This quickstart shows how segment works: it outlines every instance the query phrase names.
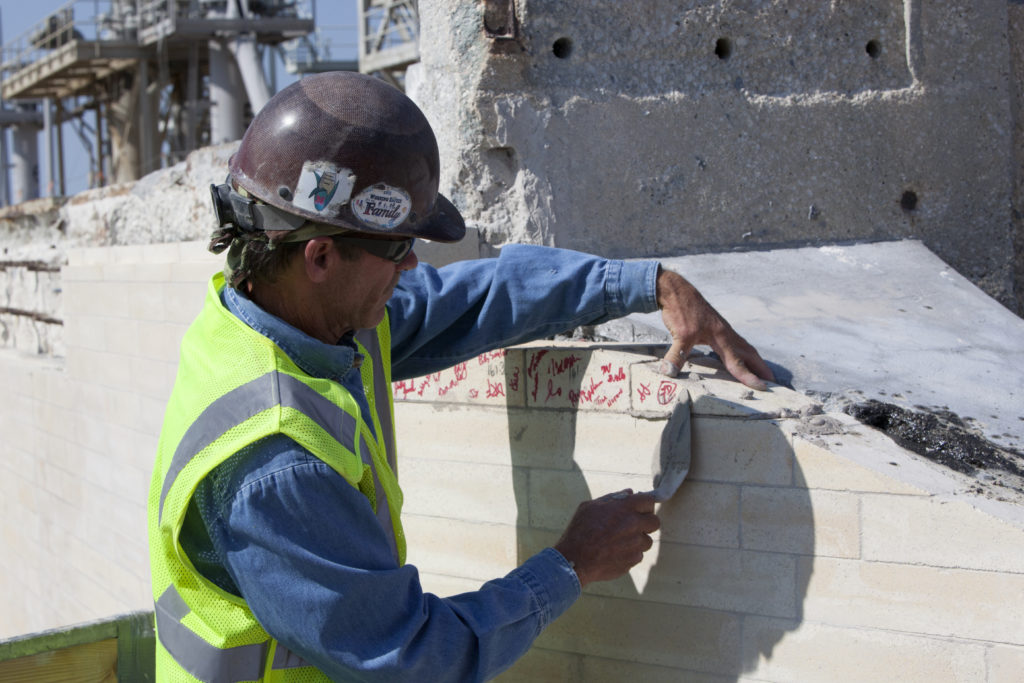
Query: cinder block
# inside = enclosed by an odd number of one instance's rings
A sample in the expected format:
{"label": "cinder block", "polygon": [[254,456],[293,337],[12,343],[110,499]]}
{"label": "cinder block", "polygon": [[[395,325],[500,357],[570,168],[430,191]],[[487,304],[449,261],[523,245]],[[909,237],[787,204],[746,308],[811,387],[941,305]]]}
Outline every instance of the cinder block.
{"label": "cinder block", "polygon": [[635,475],[648,478],[644,488],[649,489],[653,486],[652,463],[659,448],[662,433],[667,425],[667,413],[658,419],[651,419],[624,414],[581,411],[570,415],[575,415],[575,440],[570,449],[575,465],[585,472],[598,471]]}
{"label": "cinder block", "polygon": [[117,314],[117,306],[111,306],[111,301],[117,301],[117,298],[112,299],[107,295],[111,288],[108,284],[102,281],[90,281],[72,282],[66,283],[63,293],[64,318],[70,318],[78,316],[95,317],[101,318]]}
{"label": "cinder block", "polygon": [[129,262],[112,263],[103,267],[105,280],[120,287],[129,288],[139,283],[150,283],[167,281],[173,274],[175,267],[169,263],[152,260],[137,261],[133,259]]}
{"label": "cinder block", "polygon": [[393,382],[393,391],[396,401],[428,401],[446,404],[457,403],[499,407],[524,405],[524,394],[523,349],[500,349],[479,356],[450,368],[424,376]]}
{"label": "cinder block", "polygon": [[975,681],[985,681],[984,646],[939,638],[928,638],[872,629],[838,628],[822,624],[750,617],[744,620],[744,666],[758,680],[815,682],[830,683],[837,681],[904,681],[908,683],[923,683]]}
{"label": "cinder block", "polygon": [[187,329],[186,325],[175,323],[143,321],[138,321],[138,337],[137,346],[134,351],[134,355],[162,362],[177,364],[179,360],[180,344]]}
{"label": "cinder block", "polygon": [[737,673],[735,658],[740,646],[741,630],[740,617],[733,614],[660,603],[602,597],[585,594],[571,609],[541,634],[535,643],[542,648],[593,656],[722,674]]}
{"label": "cinder block", "polygon": [[103,280],[103,269],[101,265],[97,264],[74,264],[71,262],[72,252],[77,250],[72,250],[69,254],[69,264],[62,267],[60,273],[62,281],[66,284],[73,283]]}
{"label": "cinder block", "polygon": [[632,580],[596,583],[589,585],[586,592],[611,597],[639,599],[667,604],[674,604],[732,612],[790,618],[797,617],[796,557],[776,553],[755,553],[738,550],[675,544],[661,541],[645,553],[643,561],[630,572]]}
{"label": "cinder block", "polygon": [[990,647],[988,654],[988,675],[987,683],[1019,683],[1021,679],[1021,674],[1024,670],[1024,647],[1014,647],[1000,644],[996,644]]}
{"label": "cinder block", "polygon": [[929,567],[823,558],[801,558],[797,571],[808,586],[803,606],[806,620],[839,626],[882,629],[942,637],[950,637],[1024,645],[1024,621],[1019,617],[1024,611],[1024,575],[966,570],[937,569]]}
{"label": "cinder block", "polygon": [[740,536],[740,492],[738,487],[727,484],[716,484],[697,481],[684,481],[677,493],[657,510],[662,524],[659,533],[662,541],[725,548],[738,548]]}
{"label": "cinder block", "polygon": [[219,256],[211,255],[211,259],[201,259],[194,262],[181,262],[174,264],[167,281],[200,285],[205,288],[208,284],[213,275],[224,269],[224,255]]}
{"label": "cinder block", "polygon": [[864,495],[862,501],[864,558],[869,560],[1018,573],[1024,573],[1024,531],[959,501],[944,501],[933,498],[872,495]]}
{"label": "cinder block", "polygon": [[741,495],[742,523],[742,546],[746,549],[835,557],[854,558],[860,556],[860,525],[858,499],[855,495],[824,491],[811,491],[799,488],[743,487]]}
{"label": "cinder block", "polygon": [[81,348],[98,351],[104,350],[106,341],[106,325],[111,319],[90,316],[74,315],[65,320],[65,342],[70,350]]}
{"label": "cinder block", "polygon": [[777,422],[770,420],[753,420],[710,417],[695,417],[692,421],[692,462],[691,475],[696,479],[711,481],[740,482],[750,484],[789,485],[792,481],[793,460],[791,448],[785,435]]}
{"label": "cinder block", "polygon": [[453,410],[449,404],[407,400],[395,403],[396,430],[399,447],[400,468],[407,454],[420,459],[438,459],[455,462],[470,462],[531,467],[568,468],[572,466],[573,434],[572,415],[565,411],[525,411],[521,409],[506,410],[482,406],[464,406]]}
{"label": "cinder block", "polygon": [[[41,478],[40,485],[48,492],[76,508],[82,505],[84,497],[89,493],[88,487],[82,479],[58,467],[54,467],[48,463],[41,463]],[[46,510],[39,510],[39,514],[46,514]]]}
{"label": "cinder block", "polygon": [[529,522],[532,527],[553,530],[563,530],[580,502],[625,489],[642,490],[650,488],[650,477],[575,471],[571,472],[533,469],[529,473]]}
{"label": "cinder block", "polygon": [[183,282],[178,280],[168,283],[160,284],[162,308],[150,312],[142,319],[189,325],[201,311],[204,304],[207,288],[207,282]]}
{"label": "cinder block", "polygon": [[[166,408],[166,397],[156,398],[144,396],[138,396],[139,416],[137,425],[140,431],[153,437],[158,437],[163,425],[163,419]],[[155,449],[150,455],[155,454]]]}
{"label": "cinder block", "polygon": [[130,367],[132,385],[139,393],[156,398],[169,396],[173,385],[174,374],[168,363],[147,358],[135,357],[121,357],[120,362],[124,363]]}
{"label": "cinder block", "polygon": [[130,366],[119,356],[100,351],[93,351],[86,349],[75,349],[73,353],[69,353],[66,361],[69,380],[109,387],[130,387],[131,377]]}
{"label": "cinder block", "polygon": [[737,680],[735,676],[721,676],[677,668],[638,663],[592,656],[582,657],[582,677],[575,679],[583,683],[622,683],[626,681],[635,681],[645,683],[733,683]]}
{"label": "cinder block", "polygon": [[128,318],[109,317],[102,319],[104,333],[103,344],[99,349],[111,353],[126,357],[138,356],[141,342],[139,320]]}
{"label": "cinder block", "polygon": [[442,404],[408,401],[396,402],[396,422],[401,453],[413,449],[416,457],[480,462],[552,469],[570,469],[576,467],[584,470],[649,475],[654,450],[666,422],[662,419],[636,418],[626,414],[584,411],[540,410],[511,408],[507,410],[484,407],[468,407],[453,411]]}
{"label": "cinder block", "polygon": [[606,351],[582,345],[553,346],[525,346],[525,381],[526,405],[546,409],[594,410],[619,412],[629,410],[630,396],[629,363],[633,356],[617,351]]}
{"label": "cinder block", "polygon": [[[891,476],[879,473],[797,435],[793,435],[792,444],[796,464],[794,469],[797,483],[813,489],[825,489],[898,494],[907,495],[924,495],[925,491],[898,480],[899,470],[894,466],[890,466]],[[845,441],[851,438],[842,434],[841,440]]]}
{"label": "cinder block", "polygon": [[657,371],[659,361],[636,362],[629,367],[631,386],[631,402],[632,410],[637,413],[670,413],[676,403],[680,401],[689,402],[690,398],[687,387],[689,382],[682,378],[670,378]]}
{"label": "cinder block", "polygon": [[533,647],[508,670],[494,679],[499,683],[536,683],[540,681],[547,681],[563,683],[581,683],[586,680],[580,676],[581,662],[581,657],[574,655]]}
{"label": "cinder block", "polygon": [[165,320],[165,306],[170,305],[164,291],[165,284],[160,282],[144,281],[139,281],[110,287],[106,293],[108,302],[115,301],[119,304],[111,307],[117,314],[136,320],[160,321]]}
{"label": "cinder block", "polygon": [[403,515],[403,523],[408,545],[407,560],[423,572],[478,580],[482,582],[505,575],[518,565],[516,553],[516,529],[513,525],[484,524],[467,521],[415,515]]}
{"label": "cinder block", "polygon": [[473,521],[515,525],[517,519],[516,498],[513,492],[513,477],[511,467],[468,463],[446,463],[434,460],[421,460],[407,457],[399,465],[400,479],[405,497],[404,508],[407,513]]}

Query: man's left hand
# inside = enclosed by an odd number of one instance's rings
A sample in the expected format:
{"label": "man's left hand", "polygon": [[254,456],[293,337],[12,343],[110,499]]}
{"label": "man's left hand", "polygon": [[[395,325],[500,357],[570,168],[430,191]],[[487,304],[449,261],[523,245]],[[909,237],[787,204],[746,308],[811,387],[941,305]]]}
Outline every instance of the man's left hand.
{"label": "man's left hand", "polygon": [[689,352],[697,344],[708,344],[720,357],[729,373],[745,385],[756,390],[766,390],[765,380],[774,381],[774,375],[754,347],[735,331],[723,317],[715,310],[692,284],[675,272],[660,267],[657,279],[657,300],[664,322],[672,337],[672,344],[664,359],[677,372],[682,366]]}

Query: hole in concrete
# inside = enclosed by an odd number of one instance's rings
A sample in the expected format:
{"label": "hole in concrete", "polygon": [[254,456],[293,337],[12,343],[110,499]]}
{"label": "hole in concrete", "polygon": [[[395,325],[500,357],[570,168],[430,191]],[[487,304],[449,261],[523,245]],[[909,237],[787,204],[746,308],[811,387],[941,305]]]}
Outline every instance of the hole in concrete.
{"label": "hole in concrete", "polygon": [[967,425],[963,418],[948,410],[939,409],[931,410],[917,406],[917,411],[874,400],[847,406],[843,410],[862,423],[882,431],[902,447],[963,474],[974,476],[984,473],[979,479],[1021,492],[1024,491],[1024,454],[995,444]]}
{"label": "hole in concrete", "polygon": [[573,43],[571,39],[567,37],[562,37],[553,42],[552,51],[555,56],[560,59],[567,59],[571,54],[573,50]]}
{"label": "hole in concrete", "polygon": [[872,59],[876,59],[880,57],[882,48],[881,43],[877,40],[869,40],[866,45],[865,49],[867,53]]}
{"label": "hole in concrete", "polygon": [[732,42],[727,38],[720,38],[716,41],[714,53],[719,59],[724,60],[729,59],[732,53]]}
{"label": "hole in concrete", "polygon": [[901,208],[906,211],[913,211],[917,208],[919,199],[917,193],[911,190],[906,190],[902,195],[900,201]]}

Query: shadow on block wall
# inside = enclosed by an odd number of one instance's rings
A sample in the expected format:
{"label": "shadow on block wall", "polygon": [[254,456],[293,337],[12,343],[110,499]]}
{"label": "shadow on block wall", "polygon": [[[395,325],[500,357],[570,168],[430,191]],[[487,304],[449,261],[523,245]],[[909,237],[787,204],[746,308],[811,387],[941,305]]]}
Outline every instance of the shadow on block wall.
{"label": "shadow on block wall", "polygon": [[[658,509],[663,525],[643,563],[618,581],[590,585],[576,604],[542,634],[530,652],[498,680],[505,681],[622,681],[638,676],[646,682],[687,680],[730,681],[751,673],[771,659],[773,648],[802,622],[803,602],[816,548],[811,500],[786,437],[777,422],[694,413],[691,474],[674,497]],[[565,368],[566,383],[544,386],[529,369],[537,366],[536,356],[527,355],[527,409],[509,409],[508,418],[517,514],[517,538],[519,561],[556,542],[579,502],[621,489],[648,490],[651,456],[665,420],[645,419],[619,410],[603,412],[581,399],[591,387],[582,385],[596,356],[583,351],[574,365],[564,358],[544,359]],[[537,410],[546,393],[560,390],[575,399],[569,409]],[[506,377],[511,386],[519,378]]]}

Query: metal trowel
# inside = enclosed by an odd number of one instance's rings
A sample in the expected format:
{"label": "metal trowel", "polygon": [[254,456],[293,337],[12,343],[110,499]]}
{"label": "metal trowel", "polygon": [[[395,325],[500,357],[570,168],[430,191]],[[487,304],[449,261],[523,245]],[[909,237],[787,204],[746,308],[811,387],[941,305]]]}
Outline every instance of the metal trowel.
{"label": "metal trowel", "polygon": [[663,430],[653,456],[652,468],[654,489],[650,492],[654,495],[656,502],[665,502],[673,496],[689,472],[691,460],[691,444],[690,401],[684,401],[676,404]]}

